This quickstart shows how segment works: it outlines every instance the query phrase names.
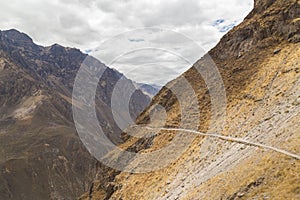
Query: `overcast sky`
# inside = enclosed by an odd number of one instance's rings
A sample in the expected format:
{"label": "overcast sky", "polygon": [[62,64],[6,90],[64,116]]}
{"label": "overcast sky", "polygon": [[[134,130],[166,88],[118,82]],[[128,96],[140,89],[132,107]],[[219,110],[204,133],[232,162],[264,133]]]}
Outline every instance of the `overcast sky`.
{"label": "overcast sky", "polygon": [[[205,52],[214,47],[223,35],[234,26],[240,23],[253,7],[253,0],[124,0],[13,0],[7,1],[1,0],[0,5],[0,29],[4,30],[14,28],[26,33],[38,44],[46,46],[58,43],[64,46],[75,47],[96,57],[106,64],[117,69],[130,78],[139,82],[163,84],[187,70],[190,64],[200,58]],[[144,27],[155,27],[155,29],[140,29]],[[194,43],[198,44],[197,48]]]}

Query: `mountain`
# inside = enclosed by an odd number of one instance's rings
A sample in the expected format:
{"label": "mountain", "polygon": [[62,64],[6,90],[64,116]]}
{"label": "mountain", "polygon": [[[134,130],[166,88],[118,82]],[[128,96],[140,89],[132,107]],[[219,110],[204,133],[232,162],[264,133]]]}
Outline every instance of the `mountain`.
{"label": "mountain", "polygon": [[[83,145],[77,134],[73,121],[72,108],[72,95],[74,79],[83,61],[88,58],[92,66],[105,70],[99,82],[96,95],[96,104],[97,116],[101,126],[107,136],[116,144],[122,142],[121,131],[114,121],[111,109],[111,98],[114,86],[122,76],[119,72],[107,67],[99,61],[73,48],[66,48],[57,44],[47,47],[36,45],[30,37],[16,30],[0,31],[0,163],[0,199],[22,199],[26,200],[55,199],[74,199],[88,190],[94,178],[101,168],[100,164],[93,158]],[[144,95],[140,90],[136,90],[130,101],[130,114],[134,118],[149,104],[150,98]],[[132,81],[123,76],[124,83],[130,88],[135,89]]]}
{"label": "mountain", "polygon": [[[119,147],[137,153],[145,153],[154,152],[170,144],[174,144],[177,135],[182,136],[177,144],[180,148],[180,141],[184,142],[188,134],[204,133],[211,128],[213,133],[218,135],[196,135],[187,148],[178,159],[174,159],[167,167],[146,173],[119,172],[111,168],[109,182],[105,179],[97,178],[89,192],[83,195],[80,199],[124,199],[170,200],[181,199],[195,200],[205,199],[300,199],[300,163],[299,159],[300,151],[300,129],[299,125],[300,115],[300,64],[299,60],[300,50],[300,2],[296,0],[255,0],[255,7],[242,23],[230,30],[210,52],[194,64],[192,68],[176,79],[172,81],[154,97],[150,105],[137,119],[137,124],[146,125],[151,122],[153,127],[162,127],[160,121],[151,121],[149,115],[154,112],[155,105],[160,105],[166,109],[167,122],[157,135],[143,139],[126,136],[127,141]],[[219,94],[212,88],[208,88],[200,71],[207,75],[214,68],[210,58],[214,61],[223,81],[226,94],[226,114],[224,118],[221,108],[217,104],[215,110],[210,109],[214,103],[210,96]],[[187,80],[195,92],[200,112],[200,119],[195,112],[191,103],[190,93],[181,84],[183,80]],[[169,129],[178,127],[183,118],[179,108],[185,108],[185,124],[188,128],[196,122],[197,128],[188,133],[185,129],[180,131]],[[156,169],[156,165],[164,162],[175,151],[165,151],[161,157],[156,157],[154,164],[149,163],[144,167]],[[138,157],[129,157],[127,164],[136,168],[144,162],[137,162]],[[172,92],[171,88],[177,88],[185,101],[179,101],[178,97]],[[217,81],[217,76],[211,75],[206,80]],[[114,156],[121,159],[123,155],[116,152]],[[217,129],[224,121],[224,126],[222,130]],[[213,115],[215,123],[209,127]]]}
{"label": "mountain", "polygon": [[138,83],[134,83],[136,87],[136,88],[140,89],[143,93],[147,95],[151,98],[152,98],[159,92],[162,87],[154,84],[150,84]]}

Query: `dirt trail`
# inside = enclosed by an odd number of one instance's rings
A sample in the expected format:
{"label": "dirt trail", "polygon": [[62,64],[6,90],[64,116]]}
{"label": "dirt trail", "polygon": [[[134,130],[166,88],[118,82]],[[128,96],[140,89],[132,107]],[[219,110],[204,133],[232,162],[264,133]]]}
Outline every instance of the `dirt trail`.
{"label": "dirt trail", "polygon": [[249,146],[253,146],[260,147],[262,148],[271,150],[297,159],[300,160],[300,156],[284,150],[274,147],[258,143],[254,142],[248,141],[242,138],[236,138],[227,136],[223,136],[218,134],[204,133],[202,133],[198,131],[186,129],[176,128],[159,128],[149,127],[145,127],[146,129],[151,130],[156,130],[175,131],[179,131],[196,134],[204,136],[213,137],[228,141],[233,142],[244,144]]}

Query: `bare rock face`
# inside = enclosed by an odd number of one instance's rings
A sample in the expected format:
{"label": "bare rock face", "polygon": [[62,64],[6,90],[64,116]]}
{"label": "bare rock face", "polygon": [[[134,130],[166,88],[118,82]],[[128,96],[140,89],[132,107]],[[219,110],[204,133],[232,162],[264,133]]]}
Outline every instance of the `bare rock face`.
{"label": "bare rock face", "polygon": [[[89,190],[92,181],[98,172],[105,169],[89,153],[83,145],[76,132],[72,115],[72,93],[75,76],[81,64],[87,55],[82,53],[78,49],[66,48],[57,44],[47,47],[35,45],[29,36],[16,30],[0,31],[0,147],[0,199],[22,199],[26,200],[53,199],[68,199],[72,200]],[[110,107],[110,100],[114,85],[122,75],[118,72],[107,67],[100,81],[108,84],[98,86],[96,98],[96,107],[100,124],[109,138],[116,143],[122,142],[121,131],[114,122]],[[136,91],[131,102],[131,113],[135,118],[148,104],[150,99],[140,91]],[[95,66],[106,67],[101,62],[94,59]],[[134,86],[130,79],[125,79],[128,85]]]}
{"label": "bare rock face", "polygon": [[[300,144],[299,132],[300,108],[298,103],[300,96],[299,86],[300,82],[299,63],[300,48],[299,43],[299,8],[300,4],[298,0],[256,0],[254,9],[245,19],[243,23],[234,28],[222,38],[219,44],[209,52],[219,70],[225,85],[227,98],[227,114],[224,130],[217,134],[238,138],[283,149],[296,155],[300,155],[299,142]],[[97,180],[89,194],[84,194],[80,199],[169,199],[271,199],[299,199],[300,161],[294,157],[265,149],[207,137],[200,137],[195,139],[186,152],[178,159],[165,168],[154,172],[142,174],[132,174],[111,170],[110,184],[104,185],[101,178]],[[189,70],[181,76],[170,83],[169,88],[178,82],[183,77],[188,80],[196,92],[201,112],[198,131],[203,132],[207,131],[211,112],[210,108],[211,104],[207,86],[197,71],[205,62],[206,56],[201,59]],[[162,131],[157,136],[143,140],[129,137],[122,148],[140,152],[152,152],[170,144],[175,134],[168,131]],[[164,87],[154,98],[150,105],[158,104],[166,108],[168,117],[165,127],[177,127],[180,121],[179,103],[174,94]],[[151,106],[138,117],[137,122],[146,125],[149,121],[149,115],[152,111]],[[173,152],[166,152],[167,156]],[[182,94],[187,95],[183,89]]]}
{"label": "bare rock face", "polygon": [[300,5],[297,1],[291,0],[285,1],[272,0],[268,1],[255,1],[255,7],[251,13],[246,18],[244,22],[240,26],[236,27],[223,37],[219,45],[211,53],[218,51],[217,53],[221,59],[230,56],[238,57],[244,55],[248,51],[254,48],[262,49],[279,42],[286,41],[297,43],[299,42],[300,26],[300,21],[298,20],[300,13]]}
{"label": "bare rock face", "polygon": [[258,13],[264,10],[272,5],[276,0],[254,0],[254,10],[258,9],[257,10],[257,14]]}

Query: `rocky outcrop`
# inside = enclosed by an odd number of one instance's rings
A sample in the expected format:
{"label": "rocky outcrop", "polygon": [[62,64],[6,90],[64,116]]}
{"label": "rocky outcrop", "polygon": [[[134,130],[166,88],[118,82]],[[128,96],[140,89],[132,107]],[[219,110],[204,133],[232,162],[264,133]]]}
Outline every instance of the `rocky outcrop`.
{"label": "rocky outcrop", "polygon": [[300,4],[296,1],[292,0],[284,1],[279,1],[274,0],[270,1],[256,1],[255,5],[256,5],[252,12],[247,16],[242,24],[236,27],[223,37],[219,45],[210,52],[214,56],[223,59],[233,56],[236,57],[240,57],[252,49],[260,49],[267,48],[271,45],[285,41],[295,43],[299,42],[299,37],[300,21],[298,20],[300,13]]}

